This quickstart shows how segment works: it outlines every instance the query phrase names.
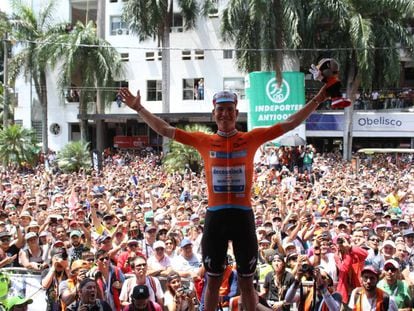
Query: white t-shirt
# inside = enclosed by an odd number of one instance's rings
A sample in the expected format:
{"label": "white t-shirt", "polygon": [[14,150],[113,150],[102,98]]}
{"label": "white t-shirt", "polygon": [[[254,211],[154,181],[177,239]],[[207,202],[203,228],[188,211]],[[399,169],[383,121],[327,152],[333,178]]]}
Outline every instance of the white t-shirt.
{"label": "white t-shirt", "polygon": [[181,255],[177,256],[173,258],[171,263],[173,268],[177,271],[180,272],[197,272],[200,266],[200,260],[194,253],[193,255],[190,259],[186,259]]}
{"label": "white t-shirt", "polygon": [[[159,301],[164,298],[164,293],[159,280],[155,277],[152,277],[153,282],[150,281],[149,276],[147,276],[145,281],[145,285],[148,287],[150,296],[149,299],[154,302],[157,302],[155,298],[155,296],[156,295]],[[133,291],[133,289],[137,284],[138,286],[137,281],[135,276],[133,277],[125,280],[122,286],[121,292],[119,297],[121,301],[122,302],[126,302],[124,301],[131,303],[131,301],[130,297]],[[154,285],[156,290],[155,289],[156,294],[155,295],[153,287]]]}
{"label": "white t-shirt", "polygon": [[154,256],[149,257],[147,263],[149,268],[155,270],[164,269],[162,270],[169,268],[167,267],[171,267],[171,262],[169,257],[165,255],[160,261],[153,255]]}

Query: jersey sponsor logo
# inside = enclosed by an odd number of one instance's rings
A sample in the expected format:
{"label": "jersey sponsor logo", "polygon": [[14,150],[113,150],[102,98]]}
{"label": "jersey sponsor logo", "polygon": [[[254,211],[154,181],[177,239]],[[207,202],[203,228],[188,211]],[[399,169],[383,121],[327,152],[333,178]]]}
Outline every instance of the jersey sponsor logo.
{"label": "jersey sponsor logo", "polygon": [[241,151],[230,152],[226,152],[210,151],[210,158],[225,159],[230,159],[241,158],[246,157],[247,153],[247,150],[239,150]]}
{"label": "jersey sponsor logo", "polygon": [[239,166],[233,166],[229,167],[221,166],[212,166],[212,179],[213,191],[216,193],[243,193],[245,190],[246,181],[245,174],[245,168],[244,164]]}

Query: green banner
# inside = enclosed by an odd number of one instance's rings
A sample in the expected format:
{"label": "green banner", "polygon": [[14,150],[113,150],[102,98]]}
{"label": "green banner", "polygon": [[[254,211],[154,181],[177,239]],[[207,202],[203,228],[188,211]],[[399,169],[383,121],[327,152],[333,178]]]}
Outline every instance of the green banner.
{"label": "green banner", "polygon": [[280,88],[278,87],[274,72],[252,72],[246,78],[246,95],[249,102],[248,117],[248,130],[258,127],[266,127],[284,121],[291,115],[302,108],[305,103],[305,86],[304,73],[298,72],[283,72],[283,82]]}

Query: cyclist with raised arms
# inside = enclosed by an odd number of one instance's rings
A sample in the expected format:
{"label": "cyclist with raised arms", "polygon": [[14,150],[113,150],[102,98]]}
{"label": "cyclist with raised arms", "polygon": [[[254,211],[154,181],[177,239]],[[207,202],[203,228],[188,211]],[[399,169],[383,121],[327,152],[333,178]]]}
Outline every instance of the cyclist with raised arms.
{"label": "cyclist with raised arms", "polygon": [[237,108],[237,95],[231,92],[223,91],[216,93],[213,98],[213,107],[212,114],[218,128],[216,134],[208,134],[200,132],[187,132],[172,126],[146,109],[142,106],[140,92],[135,97],[127,88],[122,88],[119,93],[123,101],[132,109],[155,131],[159,134],[196,148],[204,160],[208,193],[208,204],[202,241],[202,251],[203,263],[208,275],[207,287],[205,295],[205,310],[212,311],[216,309],[219,297],[219,290],[222,279],[227,251],[228,241],[232,241],[236,262],[243,307],[248,311],[255,310],[258,299],[253,286],[253,277],[256,267],[258,250],[253,211],[251,207],[251,192],[253,173],[253,159],[257,149],[266,142],[276,138],[300,125],[326,98],[325,86],[323,86],[317,95],[312,99],[301,109],[284,121],[267,128],[257,128],[247,132],[241,132],[236,129],[236,123],[239,112]]}

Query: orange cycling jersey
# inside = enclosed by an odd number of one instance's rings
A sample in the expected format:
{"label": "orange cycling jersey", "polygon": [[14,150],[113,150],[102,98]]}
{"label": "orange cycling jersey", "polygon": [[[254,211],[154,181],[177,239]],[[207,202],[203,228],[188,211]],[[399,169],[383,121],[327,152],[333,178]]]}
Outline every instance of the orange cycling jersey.
{"label": "orange cycling jersey", "polygon": [[230,137],[223,137],[217,134],[208,134],[200,132],[187,132],[180,129],[176,129],[174,139],[184,144],[192,146],[197,149],[203,158],[205,167],[208,192],[208,200],[209,210],[217,210],[225,208],[251,209],[251,194],[253,171],[253,161],[256,151],[262,144],[283,134],[280,123],[271,127],[265,128],[257,128],[247,132],[238,132],[234,135]]}

